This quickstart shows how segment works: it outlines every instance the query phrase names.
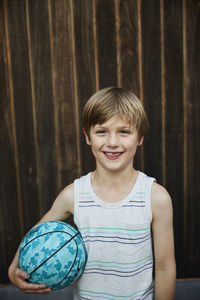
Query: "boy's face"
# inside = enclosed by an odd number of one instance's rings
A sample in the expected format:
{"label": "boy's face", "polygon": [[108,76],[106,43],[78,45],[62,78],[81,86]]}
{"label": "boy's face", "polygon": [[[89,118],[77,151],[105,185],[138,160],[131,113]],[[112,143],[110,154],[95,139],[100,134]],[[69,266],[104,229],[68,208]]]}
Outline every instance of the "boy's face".
{"label": "boy's face", "polygon": [[96,160],[97,168],[102,167],[105,169],[112,171],[119,171],[126,168],[133,167],[133,161],[138,145],[141,145],[143,141],[143,136],[139,141],[137,129],[132,125],[127,122],[119,115],[115,115],[102,124],[97,124],[90,128],[90,137],[84,132],[86,139],[87,144],[91,146],[94,155]]}

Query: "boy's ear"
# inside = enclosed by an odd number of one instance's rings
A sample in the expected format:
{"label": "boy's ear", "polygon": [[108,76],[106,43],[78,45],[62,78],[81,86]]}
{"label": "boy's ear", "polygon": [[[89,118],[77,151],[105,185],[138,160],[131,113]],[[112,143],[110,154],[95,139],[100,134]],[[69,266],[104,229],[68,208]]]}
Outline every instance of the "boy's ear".
{"label": "boy's ear", "polygon": [[144,136],[142,136],[138,141],[138,146],[141,146],[142,145],[144,140]]}
{"label": "boy's ear", "polygon": [[86,142],[88,145],[92,145],[91,144],[89,137],[86,132],[84,128],[83,127],[83,132],[85,136]]}

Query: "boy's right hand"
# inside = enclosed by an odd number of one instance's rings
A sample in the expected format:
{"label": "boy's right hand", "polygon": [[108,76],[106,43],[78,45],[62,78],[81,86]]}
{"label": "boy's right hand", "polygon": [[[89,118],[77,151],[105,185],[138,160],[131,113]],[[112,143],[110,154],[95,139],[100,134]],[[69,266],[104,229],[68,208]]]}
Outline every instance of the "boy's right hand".
{"label": "boy's right hand", "polygon": [[42,284],[36,284],[30,283],[26,280],[28,279],[27,273],[16,267],[17,268],[12,269],[11,267],[9,270],[9,277],[12,284],[18,288],[24,293],[39,294],[47,294],[52,291],[51,290],[51,289],[46,287],[46,285]]}
{"label": "boy's right hand", "polygon": [[[73,184],[71,184],[64,189],[59,195],[54,202],[51,208],[35,226],[41,223],[50,221],[54,220],[64,220],[68,218],[73,212],[73,206],[74,208],[73,201],[74,197],[73,195],[74,191]],[[18,288],[23,292],[26,293],[41,294],[45,294],[50,293],[51,289],[42,284],[33,284],[27,281],[28,277],[26,276],[26,272],[22,271],[19,267],[19,258],[18,260],[19,252],[19,246],[18,249],[9,268],[8,273],[9,278],[12,284]]]}

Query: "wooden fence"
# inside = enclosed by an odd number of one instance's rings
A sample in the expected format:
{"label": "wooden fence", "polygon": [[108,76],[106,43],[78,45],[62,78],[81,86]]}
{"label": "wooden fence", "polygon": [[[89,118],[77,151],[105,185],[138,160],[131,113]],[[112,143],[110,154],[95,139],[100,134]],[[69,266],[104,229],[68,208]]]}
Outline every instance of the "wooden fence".
{"label": "wooden fence", "polygon": [[200,261],[200,170],[199,158],[200,154],[199,122],[200,112],[200,0],[194,0],[41,0],[0,0],[0,199],[1,203],[0,216],[0,283],[8,283],[7,270],[21,238],[51,206],[54,199],[61,189],[76,178],[94,168],[94,161],[90,152],[85,144],[81,129],[81,112],[85,102],[96,90],[108,86],[132,87],[144,104],[150,120],[151,127],[143,147],[137,154],[136,167],[157,178],[157,181],[167,188],[173,199],[176,254],[178,277],[199,277]]}

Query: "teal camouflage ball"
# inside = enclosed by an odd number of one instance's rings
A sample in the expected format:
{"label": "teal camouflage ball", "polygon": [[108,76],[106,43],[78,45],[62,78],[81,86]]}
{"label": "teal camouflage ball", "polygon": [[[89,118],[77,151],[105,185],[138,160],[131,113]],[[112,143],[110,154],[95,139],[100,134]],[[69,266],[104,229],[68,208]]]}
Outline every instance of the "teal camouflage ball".
{"label": "teal camouflage ball", "polygon": [[25,236],[20,246],[19,255],[19,267],[30,275],[29,280],[31,283],[44,284],[53,290],[61,289],[76,281],[80,277],[84,270],[87,258],[87,252],[82,238],[79,232],[75,228],[68,224],[60,221],[52,221],[48,222],[42,223],[32,228]]}

